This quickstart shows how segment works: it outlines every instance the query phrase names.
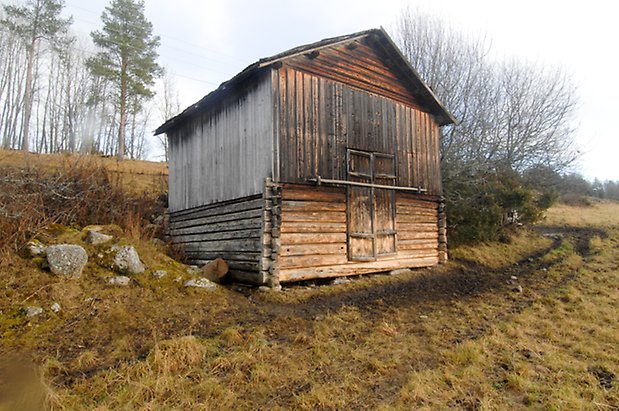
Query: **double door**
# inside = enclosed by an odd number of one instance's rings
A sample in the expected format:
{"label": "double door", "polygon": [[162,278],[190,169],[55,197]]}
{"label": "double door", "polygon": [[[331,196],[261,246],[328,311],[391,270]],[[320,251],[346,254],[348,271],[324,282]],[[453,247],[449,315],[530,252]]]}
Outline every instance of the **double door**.
{"label": "double door", "polygon": [[395,205],[395,193],[393,189],[377,187],[381,186],[394,186],[396,182],[394,156],[388,154],[349,149],[347,153],[348,173],[348,180],[358,185],[349,185],[347,190],[348,236],[348,259],[355,261],[373,261],[383,256],[396,254]]}

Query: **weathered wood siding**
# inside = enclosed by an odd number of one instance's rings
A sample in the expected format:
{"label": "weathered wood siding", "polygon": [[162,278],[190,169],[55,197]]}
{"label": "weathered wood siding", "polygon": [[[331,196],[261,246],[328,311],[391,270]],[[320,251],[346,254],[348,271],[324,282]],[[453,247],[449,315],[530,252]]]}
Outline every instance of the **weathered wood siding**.
{"label": "weathered wood siding", "polygon": [[438,263],[438,200],[427,196],[396,193],[396,239],[397,251],[395,255],[380,257],[375,261],[358,262],[349,260],[347,252],[346,187],[316,187],[284,184],[281,191],[281,207],[280,244],[276,262],[278,270],[277,275],[280,282],[287,282],[313,278],[342,276],[385,271],[399,268],[431,266]]}
{"label": "weathered wood siding", "polygon": [[318,54],[302,55],[287,60],[286,64],[294,69],[350,86],[357,89],[386,97],[393,100],[415,107],[419,107],[418,99],[409,86],[410,80],[405,78],[393,68],[384,63],[388,57],[382,55],[377,49],[369,44],[369,38],[350,43],[337,45],[319,50]]}
{"label": "weathered wood siding", "polygon": [[439,129],[432,116],[411,106],[327,79],[285,66],[276,72],[274,84],[278,98],[276,104],[279,127],[278,131],[279,172],[280,182],[302,183],[319,175],[324,178],[346,180],[346,148],[395,154],[397,180],[395,185],[426,188],[429,194],[441,195],[441,185],[439,151]]}
{"label": "weathered wood siding", "polygon": [[404,256],[413,256],[416,258],[435,258],[438,263],[438,241],[439,237],[438,214],[439,203],[436,201],[430,201],[423,199],[423,196],[403,193],[396,193],[396,218],[397,244],[398,254]]}
{"label": "weathered wood siding", "polygon": [[234,200],[170,213],[169,218],[169,234],[174,243],[182,246],[187,260],[192,263],[202,264],[219,257],[227,261],[232,271],[255,272],[258,276],[261,253],[262,221],[264,202],[262,194]]}
{"label": "weathered wood siding", "polygon": [[170,145],[169,192],[169,207],[172,212],[260,193],[262,192],[264,178],[272,175],[273,147],[273,116],[271,76],[265,75],[253,82],[250,88],[233,93],[230,98],[211,108],[168,134]]}

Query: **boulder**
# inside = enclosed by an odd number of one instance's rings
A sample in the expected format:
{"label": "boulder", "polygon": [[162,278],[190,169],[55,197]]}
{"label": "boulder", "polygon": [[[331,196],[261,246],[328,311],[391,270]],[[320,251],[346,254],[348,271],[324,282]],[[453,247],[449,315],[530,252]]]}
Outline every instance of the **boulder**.
{"label": "boulder", "polygon": [[48,264],[50,269],[54,274],[72,278],[80,278],[82,271],[88,260],[87,254],[84,248],[78,245],[70,244],[60,244],[47,247],[46,254]]}
{"label": "boulder", "polygon": [[139,274],[144,272],[145,268],[141,261],[139,256],[137,252],[133,246],[121,246],[118,250],[114,258],[114,263],[113,265],[115,269],[122,273],[131,274]]}
{"label": "boulder", "polygon": [[106,234],[102,233],[98,230],[92,229],[88,229],[87,231],[86,238],[86,242],[93,245],[98,245],[103,244],[112,240],[113,236]]}
{"label": "boulder", "polygon": [[127,286],[130,282],[130,278],[126,276],[113,276],[115,277],[111,277],[108,281],[109,284],[114,285]]}
{"label": "boulder", "polygon": [[167,271],[163,270],[157,270],[152,273],[153,277],[158,278],[162,278],[166,276],[167,275]]}
{"label": "boulder", "polygon": [[345,277],[338,277],[334,279],[331,282],[332,285],[339,285],[349,283],[351,280],[349,278]]}
{"label": "boulder", "polygon": [[26,248],[28,255],[29,256],[33,258],[39,257],[43,257],[46,255],[46,251],[47,247],[43,244],[36,240],[32,240],[34,241],[31,241],[26,244]]}
{"label": "boulder", "polygon": [[201,274],[201,271],[199,267],[195,265],[189,265],[186,270],[188,274],[192,276],[196,276]]}
{"label": "boulder", "polygon": [[407,274],[412,272],[412,270],[408,268],[404,268],[402,269],[396,269],[389,271],[389,275],[394,276],[402,275],[403,274]]}
{"label": "boulder", "polygon": [[43,308],[36,306],[27,306],[24,311],[27,317],[35,317],[40,315],[44,312]]}
{"label": "boulder", "polygon": [[214,289],[218,286],[213,282],[211,281],[206,278],[201,277],[201,278],[189,280],[184,283],[185,287],[193,287],[209,289]]}
{"label": "boulder", "polygon": [[211,261],[202,267],[202,275],[209,280],[219,284],[229,272],[229,266],[222,258],[217,258]]}

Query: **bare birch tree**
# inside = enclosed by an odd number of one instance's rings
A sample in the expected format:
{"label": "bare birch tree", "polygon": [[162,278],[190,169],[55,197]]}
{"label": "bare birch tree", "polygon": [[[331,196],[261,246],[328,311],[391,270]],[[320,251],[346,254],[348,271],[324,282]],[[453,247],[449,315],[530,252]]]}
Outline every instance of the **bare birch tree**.
{"label": "bare birch tree", "polygon": [[409,8],[403,10],[396,27],[396,40],[415,69],[458,120],[458,124],[442,128],[441,165],[451,227],[466,226],[468,239],[490,238],[497,232],[505,213],[516,207],[531,209],[532,196],[521,184],[523,172],[531,168],[543,166],[558,172],[566,169],[579,156],[574,144],[573,118],[577,104],[576,90],[568,75],[562,69],[553,69],[516,60],[500,61],[491,57],[491,43],[482,36],[465,35],[453,28],[440,18]]}
{"label": "bare birch tree", "polygon": [[473,169],[494,169],[499,166],[508,167],[519,172],[538,164],[545,164],[560,170],[570,165],[578,155],[574,149],[572,119],[577,103],[575,88],[567,74],[560,69],[551,69],[516,60],[500,63],[490,58],[490,42],[483,37],[465,35],[450,27],[444,20],[432,15],[426,15],[409,8],[403,11],[397,23],[397,39],[408,59],[445,105],[452,111],[459,123],[444,129],[441,153],[445,171],[450,172]]}
{"label": "bare birch tree", "polygon": [[5,16],[0,22],[18,37],[26,45],[26,74],[24,96],[24,106],[21,149],[25,152],[29,152],[29,130],[33,99],[33,72],[36,68],[35,66],[40,42],[45,41],[57,46],[65,40],[65,35],[71,23],[71,18],[65,19],[59,17],[63,7],[62,0],[28,0],[23,6],[3,5]]}
{"label": "bare birch tree", "polygon": [[[159,114],[159,118],[162,123],[174,116],[180,113],[181,109],[180,98],[173,79],[167,70],[164,70],[164,73],[162,77],[161,88],[157,105]],[[164,155],[165,161],[168,161],[168,144],[167,137],[164,132],[163,134],[157,136],[160,144],[164,151]]]}

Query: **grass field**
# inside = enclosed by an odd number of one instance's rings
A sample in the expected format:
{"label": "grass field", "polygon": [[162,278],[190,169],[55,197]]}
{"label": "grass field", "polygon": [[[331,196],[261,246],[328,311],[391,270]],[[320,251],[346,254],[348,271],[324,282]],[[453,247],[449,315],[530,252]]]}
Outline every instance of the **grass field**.
{"label": "grass field", "polygon": [[[90,164],[96,166],[101,165],[114,174],[119,176],[127,187],[137,191],[152,190],[167,191],[167,163],[136,160],[126,160],[119,163],[115,157],[105,157],[94,155],[56,154],[30,154],[27,161],[31,167],[38,167],[52,171],[77,165]],[[22,167],[26,162],[22,151],[0,149],[0,167]]]}
{"label": "grass field", "polygon": [[[619,202],[596,202],[590,207],[556,206],[538,228],[516,230],[510,243],[491,243],[452,250],[450,264],[392,276],[365,276],[340,285],[302,284],[285,288],[281,293],[237,286],[223,287],[214,292],[186,289],[176,278],[187,278],[186,268],[164,256],[159,246],[135,237],[122,240],[135,244],[150,269],[166,268],[171,274],[160,281],[147,274],[137,275],[128,288],[107,286],[105,270],[90,262],[82,279],[66,282],[40,270],[34,262],[17,257],[0,265],[0,387],[0,409],[188,410],[219,409],[404,409],[541,409],[562,410],[583,409],[618,410],[619,330],[616,323],[619,304]],[[30,319],[20,314],[23,307],[34,303],[47,308],[52,301],[60,301],[63,310]],[[52,241],[80,240],[80,232],[74,229],[54,234]]]}

